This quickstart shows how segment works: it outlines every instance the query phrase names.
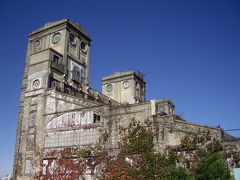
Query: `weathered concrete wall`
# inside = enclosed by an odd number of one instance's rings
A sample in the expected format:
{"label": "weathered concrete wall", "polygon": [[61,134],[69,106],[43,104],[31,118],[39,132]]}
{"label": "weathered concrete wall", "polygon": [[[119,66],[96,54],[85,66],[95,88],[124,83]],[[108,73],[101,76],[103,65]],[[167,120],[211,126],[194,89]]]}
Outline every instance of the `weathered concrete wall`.
{"label": "weathered concrete wall", "polygon": [[232,141],[226,141],[222,142],[223,147],[224,151],[229,153],[234,152],[240,152],[240,140],[234,140]]}

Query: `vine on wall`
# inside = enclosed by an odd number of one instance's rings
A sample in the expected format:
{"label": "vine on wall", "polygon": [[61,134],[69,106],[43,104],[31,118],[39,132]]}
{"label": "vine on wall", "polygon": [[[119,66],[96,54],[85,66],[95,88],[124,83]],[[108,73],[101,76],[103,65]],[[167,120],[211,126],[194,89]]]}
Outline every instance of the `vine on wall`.
{"label": "vine on wall", "polygon": [[[44,154],[39,148],[35,148],[35,157],[31,160],[35,163],[33,165],[39,170],[33,174],[34,179],[48,180],[70,180],[77,179],[87,174],[92,175],[99,179],[109,180],[116,179],[142,180],[146,179],[150,180],[159,179],[217,179],[225,179],[229,178],[229,174],[223,160],[231,155],[223,152],[223,148],[221,144],[218,140],[212,138],[209,132],[199,132],[195,135],[189,136],[183,136],[179,145],[175,146],[168,146],[164,152],[156,152],[154,148],[154,142],[155,134],[151,128],[145,127],[133,119],[127,128],[121,128],[121,137],[118,146],[119,148],[117,152],[112,152],[111,154],[101,146],[90,146],[82,148],[65,148],[53,151]],[[102,143],[106,143],[109,138],[108,130],[102,130],[102,135],[100,139]],[[239,166],[240,157],[238,153],[234,153],[234,163]]]}

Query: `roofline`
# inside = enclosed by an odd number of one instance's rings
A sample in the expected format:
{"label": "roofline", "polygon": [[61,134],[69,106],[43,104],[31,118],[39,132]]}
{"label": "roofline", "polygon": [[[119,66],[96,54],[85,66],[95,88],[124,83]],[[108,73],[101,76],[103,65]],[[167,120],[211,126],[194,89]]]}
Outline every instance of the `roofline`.
{"label": "roofline", "polygon": [[64,19],[57,21],[48,23],[36,30],[35,30],[28,35],[28,37],[30,37],[34,35],[47,30],[54,27],[66,24],[67,25],[68,25],[75,30],[82,34],[91,42],[92,40],[89,35],[85,32],[81,26],[73,22],[68,19]]}
{"label": "roofline", "polygon": [[133,75],[135,75],[140,78],[144,80],[143,76],[145,76],[139,73],[141,72],[130,71],[126,71],[128,72],[117,72],[111,75],[103,77],[102,80],[103,81],[104,81],[117,78],[119,77],[123,77]]}

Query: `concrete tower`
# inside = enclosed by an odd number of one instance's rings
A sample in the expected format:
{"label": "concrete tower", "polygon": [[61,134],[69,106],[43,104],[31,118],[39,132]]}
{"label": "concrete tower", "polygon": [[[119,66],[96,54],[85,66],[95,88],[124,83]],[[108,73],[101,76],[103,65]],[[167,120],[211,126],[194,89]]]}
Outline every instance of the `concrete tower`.
{"label": "concrete tower", "polygon": [[128,72],[118,72],[112,75],[103,78],[102,81],[102,93],[107,96],[108,96],[113,99],[120,103],[126,104],[130,104],[138,102],[142,102],[145,101],[145,82],[143,76],[144,75],[139,72],[135,72],[132,71]]}
{"label": "concrete tower", "polygon": [[[44,130],[44,115],[50,110],[54,108],[55,101],[49,104],[50,100],[46,100],[47,89],[54,89],[64,93],[73,94],[77,94],[83,97],[87,96],[89,89],[89,60],[90,46],[91,38],[83,30],[79,25],[72,22],[66,19],[50,23],[48,23],[42,27],[32,32],[28,37],[28,44],[26,61],[22,84],[19,113],[16,147],[15,161],[14,164],[14,175],[17,180],[22,178],[17,178],[17,172],[21,171],[20,174],[31,174],[32,169],[31,168],[29,157],[33,156],[33,145],[38,144],[41,148],[43,140],[42,134]],[[28,179],[29,177],[23,175],[23,179]]]}

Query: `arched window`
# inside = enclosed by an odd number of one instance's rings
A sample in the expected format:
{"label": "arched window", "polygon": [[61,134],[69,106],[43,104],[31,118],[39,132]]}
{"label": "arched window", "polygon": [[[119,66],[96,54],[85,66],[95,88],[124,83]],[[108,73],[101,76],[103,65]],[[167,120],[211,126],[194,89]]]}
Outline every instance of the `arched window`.
{"label": "arched window", "polygon": [[[94,123],[94,114],[96,114],[92,111],[88,111],[84,112],[78,111],[80,112],[73,112],[65,113],[59,116],[54,118],[47,123],[46,129],[51,130],[49,129],[67,128],[71,127],[82,126],[92,124]],[[98,114],[99,118],[95,119],[100,121],[100,114],[99,116]]]}

